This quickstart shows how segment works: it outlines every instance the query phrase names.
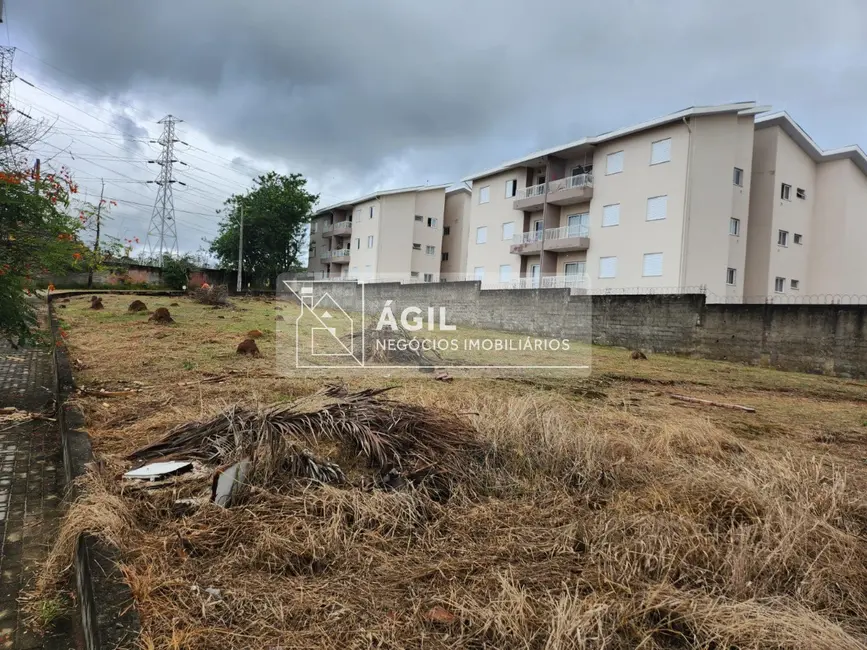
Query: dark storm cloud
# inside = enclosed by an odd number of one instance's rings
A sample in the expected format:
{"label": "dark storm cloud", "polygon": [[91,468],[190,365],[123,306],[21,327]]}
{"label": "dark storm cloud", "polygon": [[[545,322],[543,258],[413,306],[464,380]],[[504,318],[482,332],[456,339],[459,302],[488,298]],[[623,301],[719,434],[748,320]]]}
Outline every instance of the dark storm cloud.
{"label": "dark storm cloud", "polygon": [[138,124],[135,120],[126,114],[116,113],[111,120],[111,124],[117,128],[123,136],[123,147],[126,152],[130,154],[137,154],[143,152],[145,149],[144,141],[148,138],[149,134],[146,128]]}
{"label": "dark storm cloud", "polygon": [[[281,158],[303,166],[307,173],[354,178],[360,184],[395,177],[411,182],[448,180],[540,147],[625,125],[694,104],[753,99],[789,110],[826,147],[867,139],[863,107],[867,98],[867,4],[860,0],[696,0],[583,2],[575,0],[541,2],[449,0],[425,3],[406,0],[337,1],[279,0],[158,0],[150,2],[40,0],[11,6],[12,37],[32,44],[41,58],[88,84],[78,91],[131,97],[180,115],[216,142],[235,145],[251,157]],[[81,38],[85,31],[99,38]]]}

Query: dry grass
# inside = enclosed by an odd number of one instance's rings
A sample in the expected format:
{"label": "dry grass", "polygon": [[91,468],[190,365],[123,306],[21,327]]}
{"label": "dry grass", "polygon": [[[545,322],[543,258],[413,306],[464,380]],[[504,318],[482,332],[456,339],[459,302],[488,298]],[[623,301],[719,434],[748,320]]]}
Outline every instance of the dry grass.
{"label": "dry grass", "polygon": [[[141,490],[115,479],[133,450],[160,442],[171,428],[198,421],[180,432],[214,432],[219,413],[240,404],[243,431],[260,431],[270,403],[303,400],[277,410],[297,425],[297,413],[319,413],[332,402],[313,396],[321,386],[274,376],[273,304],[239,300],[234,310],[213,310],[186,300],[171,310],[177,325],[145,324],[146,315],[126,315],[127,298],[106,296],[104,312],[87,312],[86,297],[73,300],[63,315],[70,323],[70,354],[85,366],[77,375],[82,384],[120,388],[141,381],[142,391],[124,397],[79,399],[104,465],[86,477],[84,498],[73,507],[38,589],[44,598],[67,565],[73,535],[86,527],[119,546],[144,625],[142,645],[154,648],[462,648],[617,649],[732,648],[867,649],[867,482],[865,478],[867,394],[864,383],[659,356],[635,363],[624,350],[594,350],[594,375],[584,380],[457,380],[447,385],[419,374],[388,393],[398,417],[368,427],[387,433],[395,420],[425,426],[430,435],[440,428],[484,453],[450,454],[445,446],[435,455],[461,474],[445,500],[410,483],[393,491],[349,481],[331,485],[296,479],[257,481],[238,507],[224,509],[202,500],[197,507],[179,507],[176,500],[201,497],[209,489],[201,481],[183,480],[172,490]],[[324,426],[321,422],[286,429],[314,450],[317,462],[336,462],[350,474],[377,454],[340,433],[315,442],[301,434]],[[668,391],[757,407],[756,415],[672,402]],[[233,346],[252,328],[263,330],[262,359],[237,358]],[[381,378],[350,381],[352,391],[383,387]],[[437,605],[454,617],[436,623],[428,613]],[[203,458],[215,463],[232,458],[231,454]],[[429,436],[419,449],[430,450],[436,439]],[[150,298],[149,310],[170,303]],[[225,383],[201,381],[226,374]]]}

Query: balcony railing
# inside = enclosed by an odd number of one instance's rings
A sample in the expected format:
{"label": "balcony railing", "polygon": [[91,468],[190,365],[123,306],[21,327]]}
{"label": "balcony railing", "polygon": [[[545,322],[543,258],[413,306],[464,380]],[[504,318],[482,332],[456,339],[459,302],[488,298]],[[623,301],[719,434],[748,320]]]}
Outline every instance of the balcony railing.
{"label": "balcony railing", "polygon": [[330,255],[330,251],[325,250],[327,251],[322,251],[319,256],[320,260],[325,260],[329,259]]}
{"label": "balcony railing", "polygon": [[568,288],[574,290],[587,289],[590,285],[588,276],[582,274],[575,274],[571,275],[550,276],[542,277],[527,277],[517,278],[503,282],[493,282],[487,283],[483,281],[482,286],[483,289],[533,289]]}
{"label": "balcony railing", "polygon": [[554,229],[548,229],[544,231],[544,240],[557,240],[578,237],[589,238],[589,226],[584,224],[576,224]]}
{"label": "balcony railing", "polygon": [[339,230],[350,229],[352,225],[352,221],[342,221],[337,223],[333,224],[333,230]]}
{"label": "balcony railing", "polygon": [[593,187],[593,174],[580,174],[556,180],[548,183],[548,192],[551,193],[569,189],[588,187]]}
{"label": "balcony railing", "polygon": [[546,184],[542,182],[542,184],[531,186],[524,188],[518,189],[515,195],[515,200],[519,200],[544,195],[546,190]]}
{"label": "balcony railing", "polygon": [[341,249],[337,250],[331,250],[331,258],[341,258],[350,256],[350,249]]}
{"label": "balcony railing", "polygon": [[533,243],[542,241],[544,238],[544,230],[535,230],[532,231],[515,234],[513,238],[513,244],[516,245]]}

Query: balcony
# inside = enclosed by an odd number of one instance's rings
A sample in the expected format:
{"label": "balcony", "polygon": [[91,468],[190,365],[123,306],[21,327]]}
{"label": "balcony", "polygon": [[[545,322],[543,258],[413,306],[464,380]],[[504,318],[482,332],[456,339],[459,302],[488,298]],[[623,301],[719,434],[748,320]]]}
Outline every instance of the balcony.
{"label": "balcony", "polygon": [[509,250],[513,254],[526,255],[539,254],[543,248],[544,230],[537,230],[514,235],[513,242]]}
{"label": "balcony", "polygon": [[511,254],[526,255],[538,255],[542,250],[554,252],[570,252],[587,250],[590,244],[589,235],[589,227],[585,225],[573,225],[554,229],[539,231],[526,232],[515,236],[514,241],[510,248]]}
{"label": "balcony", "polygon": [[513,203],[513,208],[517,210],[531,210],[542,207],[545,201],[545,196],[547,184],[542,182],[542,184],[531,186],[517,190]]}
{"label": "balcony", "polygon": [[319,256],[320,260],[329,260],[331,251],[326,250],[321,252]]}
{"label": "balcony", "polygon": [[592,174],[579,174],[554,181],[548,182],[548,194],[547,201],[552,204],[561,206],[589,201],[592,197],[593,193],[593,178]]}
{"label": "balcony", "polygon": [[337,249],[330,251],[330,259],[332,264],[348,264],[350,261],[350,249]]}
{"label": "balcony", "polygon": [[326,236],[347,236],[351,234],[352,222],[350,221],[343,221],[328,225],[328,230],[323,232]]}

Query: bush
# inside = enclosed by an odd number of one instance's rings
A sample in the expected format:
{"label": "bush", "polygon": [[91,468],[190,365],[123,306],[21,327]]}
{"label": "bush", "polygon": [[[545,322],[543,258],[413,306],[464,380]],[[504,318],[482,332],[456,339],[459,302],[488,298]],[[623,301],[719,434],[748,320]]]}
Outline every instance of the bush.
{"label": "bush", "polygon": [[164,261],[162,273],[162,281],[168,288],[180,290],[188,286],[190,274],[198,269],[188,254],[177,258],[166,257]]}

